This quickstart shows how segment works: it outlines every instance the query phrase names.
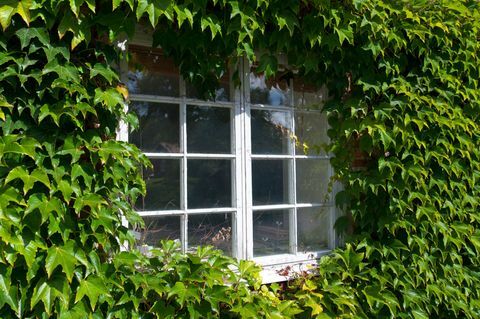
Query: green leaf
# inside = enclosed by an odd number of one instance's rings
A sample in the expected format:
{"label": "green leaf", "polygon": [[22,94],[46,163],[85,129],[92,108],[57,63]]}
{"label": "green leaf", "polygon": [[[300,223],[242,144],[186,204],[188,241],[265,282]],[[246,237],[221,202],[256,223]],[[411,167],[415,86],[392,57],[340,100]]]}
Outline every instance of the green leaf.
{"label": "green leaf", "polygon": [[94,102],[96,103],[100,103],[107,107],[109,109],[114,109],[119,105],[123,105],[124,101],[122,96],[119,92],[112,88],[104,91],[102,89],[98,88],[95,91],[95,95]]}
{"label": "green leaf", "polygon": [[170,290],[168,294],[168,298],[170,298],[174,296],[176,296],[178,303],[183,306],[187,300],[192,299],[197,300],[195,301],[200,302],[200,298],[199,291],[194,287],[186,287],[184,283],[182,282],[176,282],[175,284]]}
{"label": "green leaf", "polygon": [[[11,274],[11,269],[9,270],[0,272],[0,309],[2,309],[5,303],[9,305],[14,311],[18,313],[18,306],[16,292],[16,288],[12,287],[10,278]],[[4,268],[4,265],[0,265],[1,268]]]}
{"label": "green leaf", "polygon": [[3,30],[7,29],[9,26],[11,22],[12,16],[16,13],[18,4],[18,0],[0,0],[0,23],[2,26]]}
{"label": "green leaf", "polygon": [[33,1],[31,0],[20,0],[18,3],[17,9],[17,13],[21,16],[26,24],[29,25],[30,23],[31,18],[30,13],[30,8],[32,7]]}
{"label": "green leaf", "polygon": [[118,76],[112,69],[105,65],[104,64],[96,63],[92,69],[90,71],[90,78],[92,78],[98,75],[99,75],[106,79],[110,85],[114,81],[118,81]]}
{"label": "green leaf", "polygon": [[62,215],[63,207],[62,202],[58,198],[54,197],[49,199],[43,194],[32,194],[29,198],[27,202],[27,207],[25,211],[25,215],[27,215],[36,209],[40,211],[42,218],[42,223],[47,220],[51,212],[56,212],[58,217]]}
{"label": "green leaf", "polygon": [[30,45],[31,41],[36,38],[37,39],[45,46],[49,46],[50,42],[49,36],[45,29],[43,28],[22,28],[17,31],[16,34],[20,41],[21,47],[23,49]]}
{"label": "green leaf", "polygon": [[36,182],[40,182],[46,186],[50,189],[50,182],[47,174],[41,169],[37,167],[30,175],[27,170],[20,166],[18,166],[11,170],[5,179],[5,183],[8,183],[16,179],[22,180],[24,184],[23,189],[25,195],[33,187]]}
{"label": "green leaf", "polygon": [[74,271],[77,264],[77,259],[75,256],[75,246],[74,242],[69,242],[63,246],[53,246],[49,248],[47,253],[47,257],[45,261],[45,266],[49,279],[57,266],[61,267],[63,272],[66,274],[68,282],[71,282],[73,277]]}
{"label": "green leaf", "polygon": [[353,44],[353,31],[350,25],[346,28],[334,28],[335,32],[337,33],[340,45],[342,45],[345,40],[350,44]]}
{"label": "green leaf", "polygon": [[107,288],[104,282],[101,278],[90,275],[86,280],[82,280],[77,291],[75,299],[75,303],[79,302],[86,295],[89,299],[92,309],[95,309],[97,303],[100,296],[110,296]]}

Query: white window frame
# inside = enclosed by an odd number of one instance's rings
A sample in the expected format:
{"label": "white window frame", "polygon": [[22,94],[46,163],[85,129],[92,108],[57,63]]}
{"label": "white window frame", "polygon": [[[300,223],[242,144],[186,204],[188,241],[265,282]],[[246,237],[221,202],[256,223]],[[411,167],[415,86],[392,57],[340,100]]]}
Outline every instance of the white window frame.
{"label": "white window frame", "polygon": [[[131,94],[129,100],[134,101],[157,102],[179,105],[180,111],[180,153],[145,153],[149,158],[174,159],[180,159],[181,170],[180,175],[181,195],[181,207],[177,210],[139,211],[140,216],[181,216],[181,233],[182,251],[186,253],[188,242],[188,216],[196,214],[221,213],[232,213],[232,254],[234,258],[253,260],[264,267],[263,276],[264,282],[284,281],[289,275],[278,271],[286,268],[291,269],[291,273],[310,269],[308,265],[316,264],[318,258],[328,253],[337,246],[338,238],[333,226],[336,219],[340,213],[333,203],[333,199],[340,185],[335,183],[331,195],[331,200],[326,203],[296,203],[296,160],[301,159],[323,160],[328,161],[328,176],[332,177],[333,171],[329,161],[332,155],[300,155],[295,153],[295,141],[291,138],[289,143],[290,153],[285,155],[265,155],[252,154],[251,141],[250,110],[269,110],[289,112],[292,132],[295,132],[295,115],[297,111],[294,106],[295,95],[292,84],[291,107],[283,107],[254,104],[250,104],[250,62],[245,58],[240,60],[237,67],[241,76],[241,85],[230,92],[230,102],[217,102],[186,98],[186,84],[180,75],[180,97],[173,97]],[[232,164],[231,188],[232,194],[232,207],[191,209],[187,208],[187,159],[229,159]],[[231,109],[231,154],[214,154],[186,153],[186,146],[187,142],[186,113],[187,105],[198,106],[225,107]],[[268,205],[254,206],[252,196],[252,159],[280,159],[289,160],[289,204]],[[289,224],[290,248],[289,254],[282,254],[257,257],[253,256],[253,212],[264,210],[283,210],[290,210]],[[300,252],[297,246],[297,209],[310,207],[322,207],[329,210],[329,231],[328,248],[323,250]],[[128,128],[124,123],[120,123],[118,138],[128,142]],[[121,78],[126,83],[128,67],[124,61],[121,67]],[[151,42],[145,40],[133,42],[134,44],[148,47]],[[307,112],[319,113],[319,111],[311,111],[301,110]]]}

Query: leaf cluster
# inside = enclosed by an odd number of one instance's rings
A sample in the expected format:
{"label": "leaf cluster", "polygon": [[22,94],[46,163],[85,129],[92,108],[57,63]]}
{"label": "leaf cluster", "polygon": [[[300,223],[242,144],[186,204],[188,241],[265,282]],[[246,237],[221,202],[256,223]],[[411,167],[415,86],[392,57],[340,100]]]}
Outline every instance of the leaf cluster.
{"label": "leaf cluster", "polygon": [[[0,316],[5,317],[125,317],[134,316],[253,317],[429,318],[480,317],[480,241],[478,209],[480,158],[479,132],[480,18],[478,1],[466,0],[422,1],[336,0],[251,0],[247,1],[211,0],[156,1],[152,0],[24,0],[0,1],[0,68]],[[149,164],[136,147],[115,139],[119,121],[135,124],[135,119],[124,113],[128,95],[113,68],[122,56],[114,42],[132,37],[137,23],[147,21],[153,29],[153,44],[175,59],[183,75],[208,96],[228,65],[246,56],[269,76],[280,67],[279,54],[288,57],[289,68],[312,81],[329,88],[331,99],[325,109],[329,116],[332,159],[337,178],[345,188],[335,199],[347,214],[336,223],[350,229],[349,244],[320,261],[319,276],[302,280],[296,291],[285,294],[286,301],[254,282],[246,283],[258,273],[250,263],[238,263],[207,250],[183,257],[167,244],[147,257],[136,252],[121,252],[121,246],[134,240],[122,221],[142,223],[130,204],[146,189],[139,175],[140,166]],[[241,275],[228,269],[235,264]],[[306,310],[300,314],[295,304]]]}

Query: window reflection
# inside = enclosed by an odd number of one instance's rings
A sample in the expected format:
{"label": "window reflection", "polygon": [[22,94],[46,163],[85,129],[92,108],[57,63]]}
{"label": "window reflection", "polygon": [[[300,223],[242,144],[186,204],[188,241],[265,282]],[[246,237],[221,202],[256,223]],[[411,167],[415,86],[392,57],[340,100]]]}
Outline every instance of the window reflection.
{"label": "window reflection", "polygon": [[257,74],[251,71],[250,76],[250,100],[252,104],[265,104],[273,106],[291,106],[291,91],[289,86],[288,79],[280,76],[267,79],[264,74]]}
{"label": "window reflection", "polygon": [[318,207],[314,208],[302,208],[297,211],[298,250],[302,252],[323,250],[324,249],[328,249],[329,245],[330,225],[330,220],[331,208],[323,207]]}
{"label": "window reflection", "polygon": [[144,245],[153,246],[159,246],[160,240],[174,240],[180,242],[180,216],[143,216],[144,222],[144,226],[141,230],[140,228],[136,229],[134,233],[136,237],[137,243],[140,246]]}
{"label": "window reflection", "polygon": [[129,111],[137,115],[139,122],[139,128],[129,134],[129,142],[134,144],[144,152],[171,153],[176,153],[180,152],[179,135],[179,106],[172,104],[156,103],[135,101],[130,104]]}
{"label": "window reflection", "polygon": [[251,110],[252,150],[253,154],[289,154],[289,144],[291,140],[291,113],[289,112],[258,110]]}
{"label": "window reflection", "polygon": [[232,213],[223,213],[221,214],[210,214],[188,215],[188,242],[190,250],[200,245],[210,245],[223,251],[228,255],[232,255]]}
{"label": "window reflection", "polygon": [[130,46],[129,50],[131,53],[131,59],[129,63],[128,79],[126,84],[129,91],[134,94],[148,94],[162,96],[169,96],[174,97],[179,96],[179,82],[180,78],[178,70],[171,59],[164,57],[159,50],[152,49],[138,46]]}
{"label": "window reflection", "polygon": [[253,217],[253,227],[254,255],[255,257],[260,256],[272,255],[289,252],[289,210],[280,210],[278,211],[266,211],[254,212]]}

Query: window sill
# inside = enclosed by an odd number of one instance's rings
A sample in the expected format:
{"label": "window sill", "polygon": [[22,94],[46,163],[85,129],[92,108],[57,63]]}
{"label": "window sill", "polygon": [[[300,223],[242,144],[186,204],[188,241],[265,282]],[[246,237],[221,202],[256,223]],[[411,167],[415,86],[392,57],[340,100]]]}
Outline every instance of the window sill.
{"label": "window sill", "polygon": [[305,273],[310,274],[314,273],[319,260],[321,257],[329,254],[332,250],[325,250],[316,252],[298,254],[296,255],[288,254],[272,256],[258,257],[253,259],[253,261],[262,266],[263,270],[261,271],[262,281],[265,284],[286,281],[293,279]]}

